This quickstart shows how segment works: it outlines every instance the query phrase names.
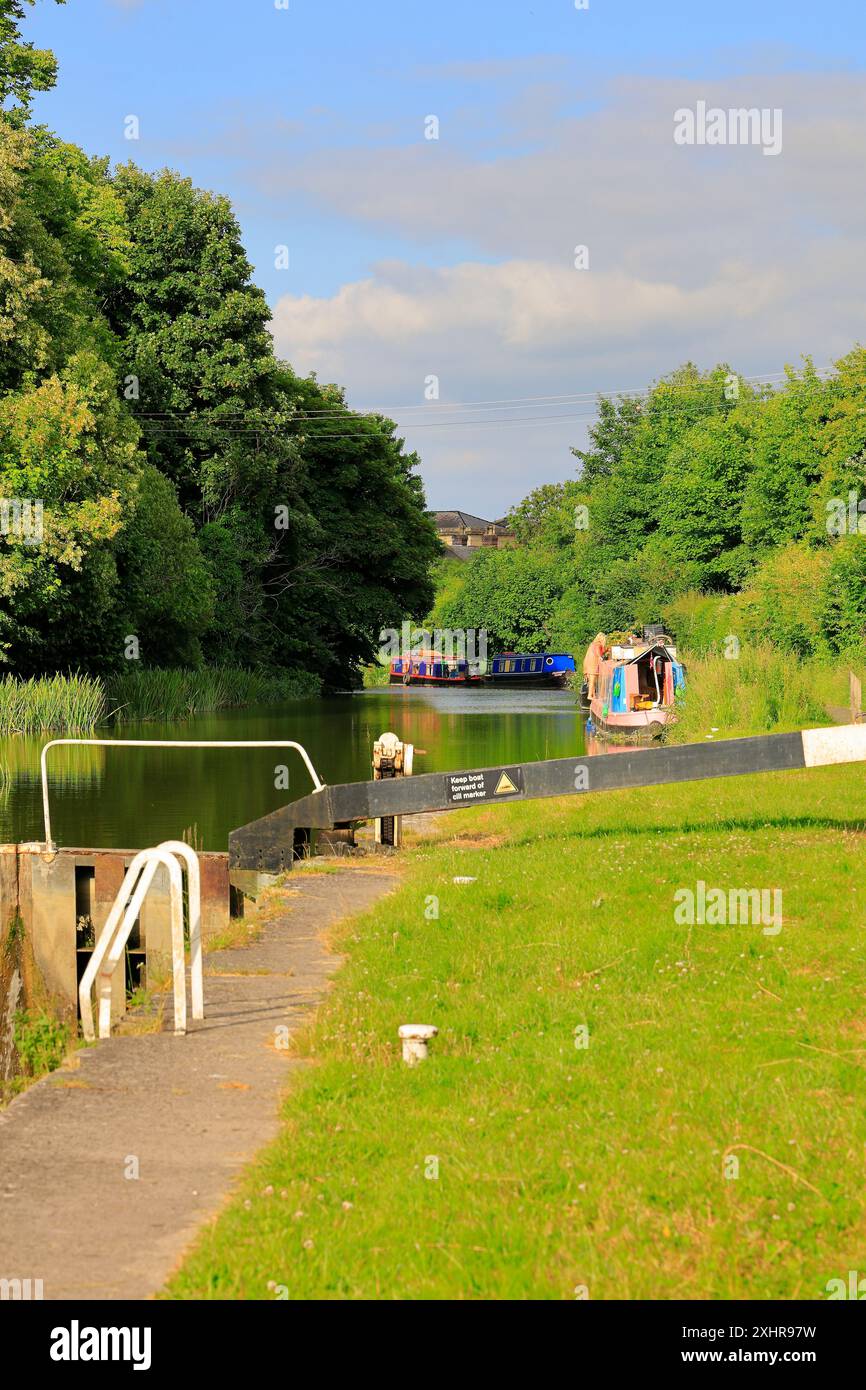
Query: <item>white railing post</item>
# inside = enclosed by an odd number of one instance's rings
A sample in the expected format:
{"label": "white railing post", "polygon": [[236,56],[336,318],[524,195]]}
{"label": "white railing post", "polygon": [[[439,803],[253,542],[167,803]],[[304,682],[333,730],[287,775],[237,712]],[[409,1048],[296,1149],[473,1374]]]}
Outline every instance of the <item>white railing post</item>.
{"label": "white railing post", "polygon": [[118,739],[63,738],[50,741],[43,746],[40,757],[42,797],[45,839],[44,843],[50,852],[56,849],[51,834],[47,764],[47,752],[55,746],[91,746],[114,747],[212,749],[265,749],[285,748],[295,750],[303,760],[316,791],[322,790],[324,785],[320,779],[305,748],[297,742],[288,740],[244,741],[132,740]]}
{"label": "white railing post", "polygon": [[79,1003],[83,1033],[86,1039],[93,1040],[96,1035],[94,1027],[91,1000],[91,991],[105,955],[113,939],[127,901],[149,853],[145,850],[138,853],[132,860],[94,948],[79,985]]}
{"label": "white railing post", "polygon": [[204,1018],[203,995],[203,967],[201,933],[201,877],[198,857],[192,847],[182,841],[165,841],[158,847],[182,858],[186,861],[188,892],[191,983],[192,1016],[196,1021]]}
{"label": "white railing post", "polygon": [[93,1040],[95,1036],[91,999],[94,981],[99,978],[98,1036],[104,1038],[110,1035],[112,978],[158,867],[165,866],[169,874],[174,1008],[174,1032],[178,1034],[186,1033],[186,1001],[182,870],[177,857],[182,857],[187,865],[190,915],[191,979],[194,1018],[203,1019],[203,972],[201,944],[200,875],[197,857],[191,847],[179,841],[168,841],[155,848],[139,852],[132,861],[81,980],[79,994],[82,1028],[86,1039]]}

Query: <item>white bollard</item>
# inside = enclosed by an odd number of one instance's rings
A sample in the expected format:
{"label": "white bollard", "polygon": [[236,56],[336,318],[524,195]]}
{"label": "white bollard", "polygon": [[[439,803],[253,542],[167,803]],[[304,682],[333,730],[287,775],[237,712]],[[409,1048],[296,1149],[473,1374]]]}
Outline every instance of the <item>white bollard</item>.
{"label": "white bollard", "polygon": [[406,1064],[412,1066],[427,1058],[429,1054],[429,1043],[438,1033],[438,1028],[432,1025],[410,1024],[401,1026],[398,1031],[403,1044],[403,1059]]}

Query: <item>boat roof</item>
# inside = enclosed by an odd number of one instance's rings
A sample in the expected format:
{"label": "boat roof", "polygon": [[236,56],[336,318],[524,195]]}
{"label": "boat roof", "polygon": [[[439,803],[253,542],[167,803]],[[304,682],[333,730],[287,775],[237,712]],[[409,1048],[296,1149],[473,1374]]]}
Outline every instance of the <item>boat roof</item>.
{"label": "boat roof", "polygon": [[[610,659],[613,664],[629,665],[650,655],[657,653],[670,658],[670,649],[668,643],[660,642],[632,644],[633,656],[618,658],[611,655]],[[675,644],[671,643],[670,648]]]}
{"label": "boat roof", "polygon": [[392,663],[398,661],[404,660],[415,661],[433,661],[438,662],[446,659],[450,662],[465,661],[466,657],[454,655],[445,657],[441,652],[430,649],[423,649],[402,655],[398,655],[392,658]]}

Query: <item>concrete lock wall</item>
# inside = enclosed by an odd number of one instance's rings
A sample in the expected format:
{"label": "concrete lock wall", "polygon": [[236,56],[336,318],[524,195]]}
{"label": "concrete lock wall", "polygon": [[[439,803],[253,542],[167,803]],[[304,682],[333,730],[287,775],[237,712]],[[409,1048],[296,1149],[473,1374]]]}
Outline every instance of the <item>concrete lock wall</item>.
{"label": "concrete lock wall", "polygon": [[[50,999],[58,1015],[74,1018],[77,1010],[78,983],[94,941],[100,935],[136,850],[64,848],[49,854],[41,844],[0,845],[0,918],[4,937],[17,919],[40,989]],[[135,933],[129,942],[134,963],[144,966],[133,983],[148,985],[171,977],[171,927],[168,870],[159,866],[142,908],[136,945]],[[202,902],[202,935],[204,941],[227,928],[230,912],[228,855],[217,853],[199,853]],[[118,1018],[125,1012],[126,974],[122,961],[115,971],[112,988],[112,1016]],[[89,946],[78,945],[78,924],[81,917],[89,918],[94,931]]]}

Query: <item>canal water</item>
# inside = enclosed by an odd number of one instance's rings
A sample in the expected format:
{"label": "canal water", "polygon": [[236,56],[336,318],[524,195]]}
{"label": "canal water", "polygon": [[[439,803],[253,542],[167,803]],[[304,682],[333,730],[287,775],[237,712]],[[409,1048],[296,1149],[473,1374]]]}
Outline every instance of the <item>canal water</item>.
{"label": "canal water", "polygon": [[[387,730],[416,745],[415,774],[570,756],[585,752],[584,722],[575,693],[564,691],[441,690],[399,686],[328,698],[291,701],[282,706],[252,707],[166,723],[127,724],[98,732],[99,737],[184,740],[243,740],[292,739],[305,746],[322,781],[329,783],[370,779],[373,741]],[[312,784],[301,760],[290,750],[193,750],[60,747],[48,754],[52,831],[58,845],[139,848],[185,834],[200,849],[226,850],[229,831],[307,793]],[[43,839],[39,754],[48,737],[0,739],[0,839],[5,842]],[[278,770],[288,768],[289,787]]]}

